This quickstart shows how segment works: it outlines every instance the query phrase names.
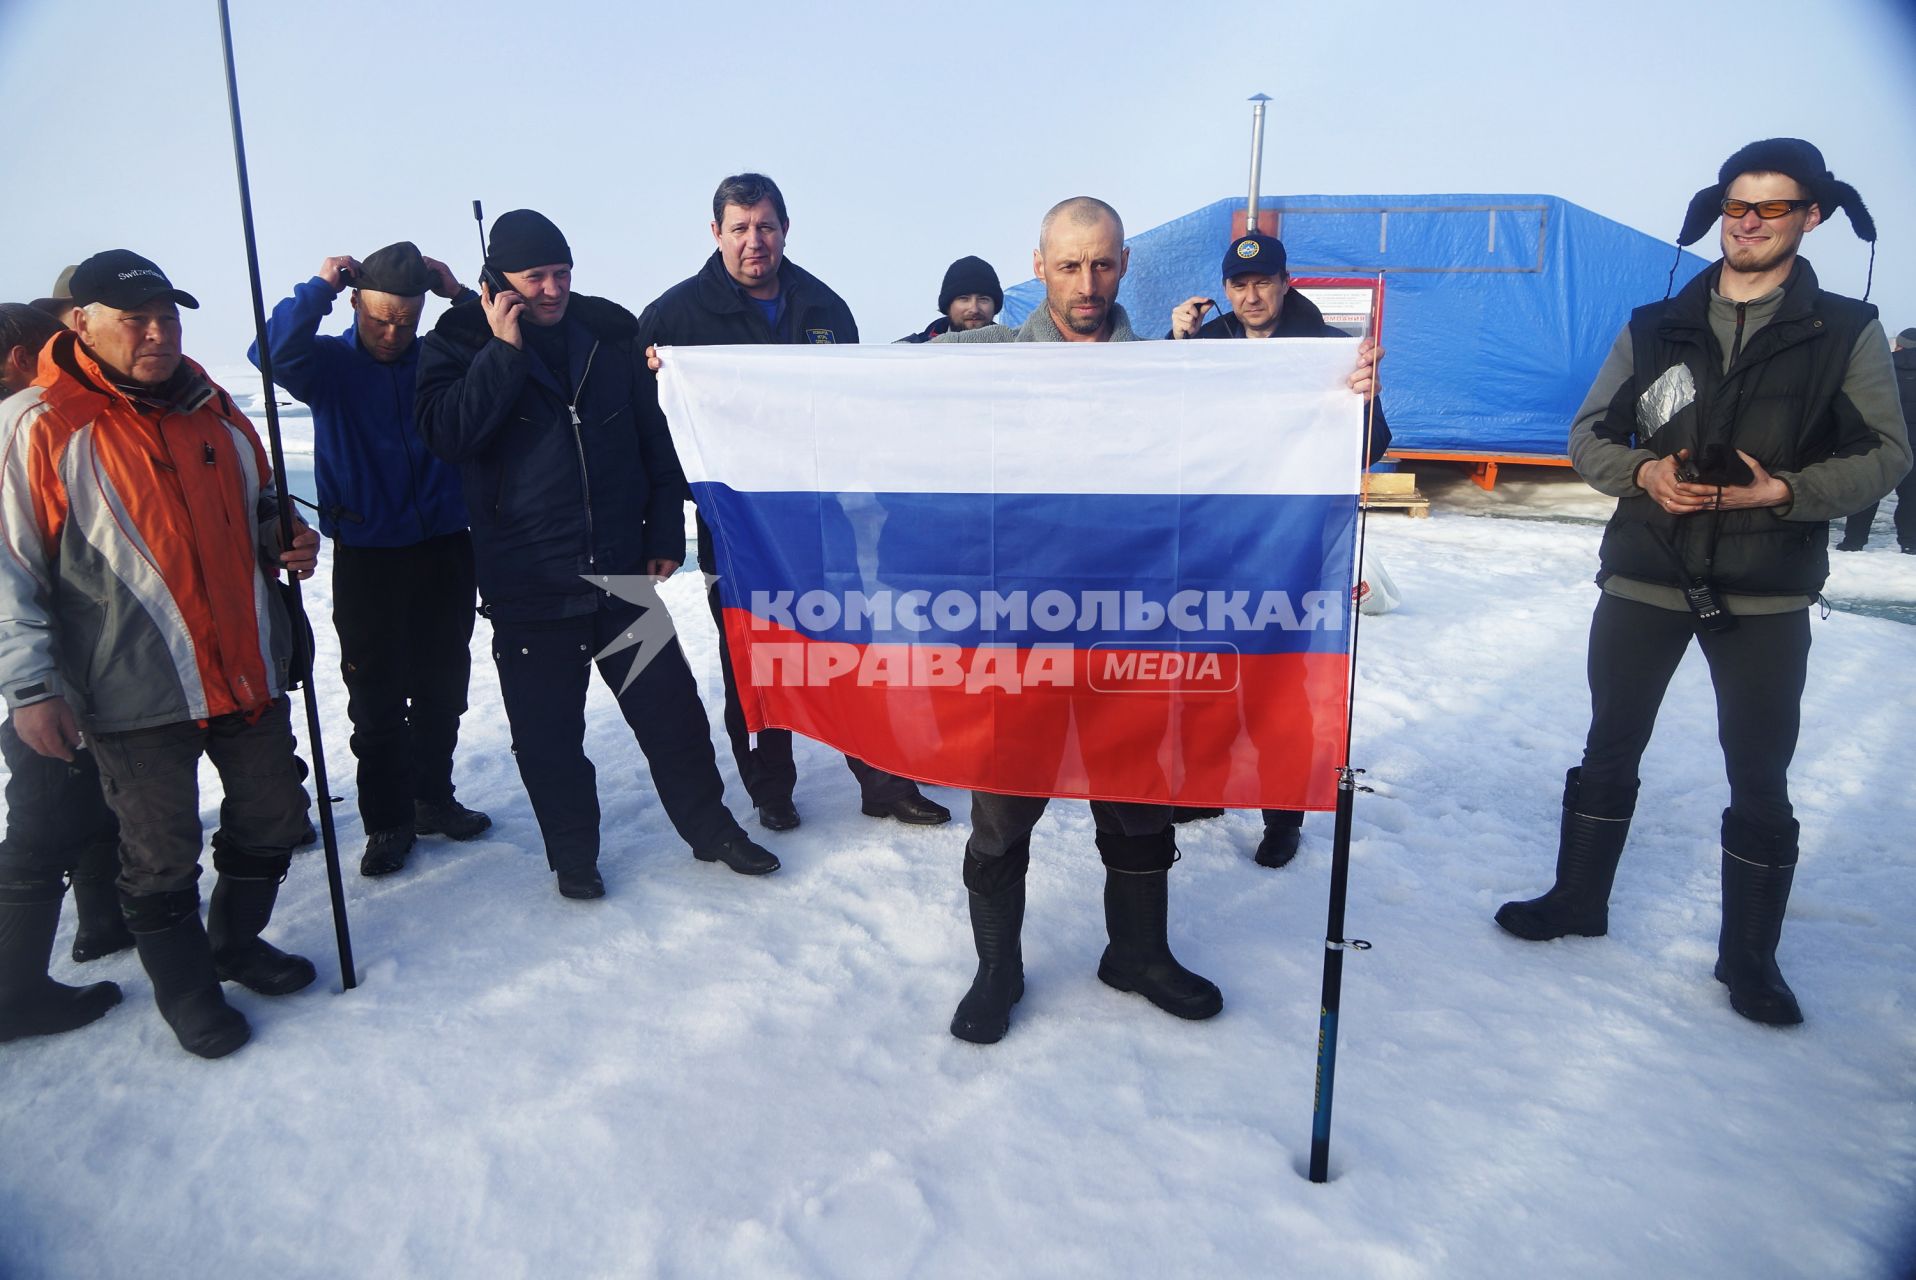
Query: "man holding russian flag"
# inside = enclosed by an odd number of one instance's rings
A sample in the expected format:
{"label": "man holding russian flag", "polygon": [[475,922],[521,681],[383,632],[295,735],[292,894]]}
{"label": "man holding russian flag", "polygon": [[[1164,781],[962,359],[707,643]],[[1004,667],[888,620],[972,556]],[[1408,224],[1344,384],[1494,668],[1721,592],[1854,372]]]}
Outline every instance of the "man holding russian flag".
{"label": "man holding russian flag", "polygon": [[920,346],[660,346],[659,396],[693,495],[716,533],[718,611],[747,725],[796,731],[898,775],[974,792],[963,868],[979,968],[950,1028],[958,1038],[985,1044],[1003,1037],[1023,988],[1021,934],[1031,834],[1052,797],[1089,800],[1107,876],[1103,981],[1187,1019],[1211,1018],[1223,1007],[1218,987],[1179,964],[1166,940],[1173,804],[1331,809],[1347,747],[1350,612],[1362,447],[1346,389],[1368,390],[1373,356],[1354,339],[1287,343],[1143,343],[1115,296],[1128,263],[1120,217],[1104,202],[1078,197],[1047,214],[1033,263],[1047,299],[1018,330],[996,324]]}

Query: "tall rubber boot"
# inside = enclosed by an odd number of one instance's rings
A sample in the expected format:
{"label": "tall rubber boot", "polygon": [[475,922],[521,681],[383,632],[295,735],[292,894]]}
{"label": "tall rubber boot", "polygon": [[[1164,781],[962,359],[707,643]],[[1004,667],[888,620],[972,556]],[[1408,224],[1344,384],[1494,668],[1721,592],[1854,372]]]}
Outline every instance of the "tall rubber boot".
{"label": "tall rubber boot", "polygon": [[988,1044],[1000,1041],[1008,1031],[1011,1009],[1024,993],[1021,934],[1026,898],[1025,888],[1029,857],[1029,838],[1025,837],[999,858],[979,859],[967,849],[964,875],[978,968],[970,988],[959,1003],[949,1030],[954,1037],[973,1043]]}
{"label": "tall rubber boot", "polygon": [[1502,904],[1494,919],[1506,931],[1525,940],[1544,941],[1570,935],[1597,937],[1607,934],[1607,905],[1635,806],[1638,784],[1633,781],[1627,792],[1607,796],[1583,795],[1579,768],[1571,768],[1566,775],[1555,884],[1539,898]]}
{"label": "tall rubber boot", "polygon": [[1213,1017],[1222,1010],[1222,994],[1213,983],[1181,966],[1168,947],[1168,868],[1177,856],[1172,832],[1168,829],[1146,837],[1097,832],[1097,843],[1107,867],[1104,903],[1109,943],[1100,960],[1097,977],[1116,990],[1139,993],[1156,1006],[1180,1018],[1199,1020]]}
{"label": "tall rubber boot", "polygon": [[241,876],[222,870],[213,889],[208,915],[207,930],[218,978],[236,982],[262,995],[285,995],[310,985],[316,978],[315,966],[305,957],[284,952],[258,936],[271,918],[280,883],[280,878]]}
{"label": "tall rubber boot", "polygon": [[55,982],[46,974],[65,888],[56,881],[49,884],[13,884],[0,886],[0,1042],[71,1031],[96,1020],[121,1001],[122,994],[116,983],[104,982],[76,988]]}
{"label": "tall rubber boot", "polygon": [[243,1015],[225,1002],[207,936],[199,916],[197,889],[190,888],[166,893],[123,897],[123,908],[142,963],[152,982],[156,1005],[184,1049],[202,1058],[215,1059],[234,1052],[250,1039],[250,1027]]}
{"label": "tall rubber boot", "polygon": [[1722,873],[1723,913],[1715,977],[1728,986],[1731,1006],[1741,1016],[1766,1025],[1795,1025],[1804,1021],[1799,1004],[1777,967],[1776,952],[1792,886],[1797,852],[1795,822],[1789,832],[1763,832],[1725,811],[1723,824]]}
{"label": "tall rubber boot", "polygon": [[[115,883],[116,871],[74,870],[71,879],[77,924],[70,955],[75,962],[85,963],[131,948],[135,943],[125,924]],[[117,867],[117,842],[111,846],[110,866]]]}

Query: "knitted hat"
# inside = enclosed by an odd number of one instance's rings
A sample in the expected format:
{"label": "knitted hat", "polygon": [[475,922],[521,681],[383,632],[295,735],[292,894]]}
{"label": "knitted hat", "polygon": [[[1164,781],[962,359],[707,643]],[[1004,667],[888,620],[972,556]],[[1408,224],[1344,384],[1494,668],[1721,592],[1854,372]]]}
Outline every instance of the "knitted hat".
{"label": "knitted hat", "polygon": [[437,282],[437,277],[425,263],[422,254],[412,242],[401,241],[385,247],[366,257],[361,264],[361,270],[351,282],[355,288],[405,297],[419,296],[429,292]]}
{"label": "knitted hat", "polygon": [[493,224],[487,255],[487,265],[500,272],[522,271],[538,266],[562,263],[568,266],[573,264],[572,254],[562,233],[550,219],[532,209],[517,209],[500,215]]}
{"label": "knitted hat", "polygon": [[966,256],[952,263],[945,274],[938,299],[938,309],[941,314],[946,313],[955,298],[975,294],[989,295],[993,300],[995,313],[1003,308],[1003,291],[996,272],[988,262],[977,256]]}
{"label": "knitted hat", "polygon": [[1910,327],[1900,332],[1897,336],[1898,343],[1905,349],[1916,349],[1916,327]]}
{"label": "knitted hat", "polygon": [[1861,239],[1874,245],[1877,235],[1875,223],[1853,187],[1834,178],[1818,149],[1807,141],[1793,138],[1776,138],[1750,143],[1733,154],[1720,168],[1716,184],[1698,191],[1691,200],[1678,239],[1679,245],[1689,245],[1702,238],[1721,214],[1721,203],[1737,176],[1752,172],[1777,172],[1797,181],[1818,205],[1825,220],[1832,218],[1839,207],[1847,212],[1853,229]]}

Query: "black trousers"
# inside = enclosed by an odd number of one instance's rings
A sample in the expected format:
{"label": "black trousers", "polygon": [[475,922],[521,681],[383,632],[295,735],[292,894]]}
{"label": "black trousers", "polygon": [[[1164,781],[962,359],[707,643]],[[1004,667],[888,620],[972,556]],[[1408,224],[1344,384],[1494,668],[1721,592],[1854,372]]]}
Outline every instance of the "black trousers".
{"label": "black trousers", "polygon": [[0,722],[0,751],[10,772],[5,787],[7,833],[0,841],[0,884],[44,886],[59,882],[66,873],[111,880],[119,871],[119,824],[103,797],[96,759],[91,750],[76,751],[74,763],[39,755],[20,739],[9,717]]}
{"label": "black trousers", "polygon": [[[797,779],[790,730],[766,729],[757,734],[756,746],[746,724],[731,663],[717,584],[708,587],[708,604],[718,631],[719,654],[725,692],[724,723],[742,781],[755,807],[770,803],[790,803]],[[845,756],[846,764],[858,782],[863,802],[874,804],[887,803],[916,793],[914,782],[874,767],[854,757]]]}
{"label": "black trousers", "polygon": [[1598,805],[1631,793],[1667,686],[1691,640],[1696,639],[1708,664],[1716,699],[1719,736],[1730,786],[1729,813],[1759,831],[1778,834],[1795,832],[1786,776],[1797,743],[1810,640],[1808,608],[1781,614],[1739,616],[1737,628],[1717,634],[1699,629],[1692,615],[1623,599],[1606,593],[1599,600],[1591,626],[1588,667],[1593,713],[1579,780],[1583,796]]}
{"label": "black trousers", "polygon": [[[600,814],[594,766],[583,750],[588,683],[595,656],[631,630],[644,611],[613,596],[600,596],[601,607],[593,614],[547,621],[493,623],[493,650],[518,768],[542,832],[549,864],[555,869],[585,869],[596,865],[600,841]],[[650,659],[634,674],[635,649],[623,649],[598,662],[599,673],[610,687],[647,760],[660,803],[681,838],[695,850],[711,848],[743,832],[726,807],[704,707],[675,635],[660,648],[645,647]]]}
{"label": "black trousers", "polygon": [[358,762],[357,781],[360,814],[367,832],[412,827],[414,800],[441,805],[453,798],[452,766],[461,715],[466,710],[476,598],[471,536],[462,530],[403,548],[364,548],[336,545],[333,550],[334,624],[340,640],[343,677],[353,731],[350,744]]}

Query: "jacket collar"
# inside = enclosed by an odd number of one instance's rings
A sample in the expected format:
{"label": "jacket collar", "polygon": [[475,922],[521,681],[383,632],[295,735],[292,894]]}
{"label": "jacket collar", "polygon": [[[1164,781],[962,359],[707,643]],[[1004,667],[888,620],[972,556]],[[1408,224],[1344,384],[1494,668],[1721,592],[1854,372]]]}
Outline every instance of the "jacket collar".
{"label": "jacket collar", "polygon": [[[639,331],[637,318],[625,308],[607,299],[574,293],[568,305],[565,323],[583,328],[588,339],[587,348],[594,341],[621,341],[636,337]],[[475,349],[485,344],[492,334],[482,305],[476,297],[447,309],[435,324],[434,332],[450,340]]]}
{"label": "jacket collar", "polygon": [[[1676,294],[1657,327],[1661,333],[1708,328],[1710,299],[1719,281],[1723,264],[1720,260],[1693,278]],[[1784,297],[1770,324],[1774,326],[1811,318],[1821,287],[1808,260],[1799,256],[1783,285]]]}
{"label": "jacket collar", "polygon": [[[701,306],[716,313],[738,313],[744,310],[746,303],[741,291],[726,269],[720,252],[715,249],[697,275]],[[788,310],[803,305],[806,296],[817,282],[815,278],[787,258],[782,258],[778,274],[780,289],[779,296],[785,299]]]}
{"label": "jacket collar", "polygon": [[157,417],[169,412],[191,413],[218,399],[217,409],[224,414],[237,413],[230,400],[195,361],[183,356],[181,369],[162,397],[127,388],[115,381],[75,332],[62,330],[43,348],[35,384],[45,388],[45,402],[65,420],[79,425],[93,420],[102,412],[115,405],[143,415]]}
{"label": "jacket collar", "polygon": [[[1041,301],[1016,333],[1016,341],[1065,341],[1064,336],[1052,316],[1046,301]],[[1122,305],[1113,301],[1108,319],[1111,331],[1106,341],[1114,342],[1142,340],[1132,327],[1127,313]]]}

